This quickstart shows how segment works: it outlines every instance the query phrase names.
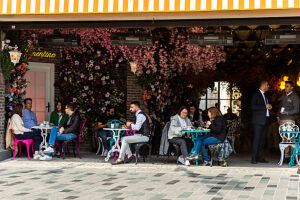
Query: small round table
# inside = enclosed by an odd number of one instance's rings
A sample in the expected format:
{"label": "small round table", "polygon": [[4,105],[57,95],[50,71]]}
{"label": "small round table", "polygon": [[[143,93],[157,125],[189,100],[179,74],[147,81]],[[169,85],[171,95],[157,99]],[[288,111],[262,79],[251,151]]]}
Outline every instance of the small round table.
{"label": "small round table", "polygon": [[[191,151],[192,152],[193,152],[197,139],[198,136],[201,135],[205,134],[206,136],[209,132],[210,134],[210,129],[204,130],[191,130],[193,129],[189,130],[185,129],[186,130],[182,130],[182,133],[189,133],[191,134],[191,138],[194,144],[194,146]],[[198,160],[196,160],[196,165],[198,165]]]}
{"label": "small round table", "polygon": [[131,129],[125,128],[103,128],[103,130],[110,131],[114,132],[113,133],[113,138],[115,142],[115,143],[111,149],[108,153],[106,158],[105,159],[106,162],[110,160],[109,159],[111,155],[111,153],[116,152],[120,152],[120,147],[118,142],[120,138],[120,135],[121,131],[128,131]]}
{"label": "small round table", "polygon": [[282,133],[292,133],[294,136],[295,147],[293,151],[293,153],[290,159],[289,165],[290,167],[294,165],[295,161],[295,156],[296,158],[297,164],[300,164],[298,163],[299,161],[298,159],[300,155],[300,146],[299,148],[300,142],[300,131],[282,131]]}
{"label": "small round table", "polygon": [[50,130],[54,127],[52,126],[35,126],[31,128],[36,129],[40,129],[41,131],[41,135],[43,140],[41,144],[40,145],[41,149],[46,149],[48,146],[47,140],[48,130],[52,131]]}

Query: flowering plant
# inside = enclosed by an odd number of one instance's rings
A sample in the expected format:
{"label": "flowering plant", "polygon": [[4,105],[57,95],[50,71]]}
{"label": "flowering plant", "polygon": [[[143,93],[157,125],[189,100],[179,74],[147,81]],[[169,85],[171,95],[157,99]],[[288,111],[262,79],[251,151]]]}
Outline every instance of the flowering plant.
{"label": "flowering plant", "polygon": [[28,57],[31,55],[33,47],[32,46],[27,40],[21,40],[23,41],[19,43],[20,49],[22,53],[19,64],[15,65],[15,66],[11,63],[10,58],[9,51],[12,49],[7,45],[5,45],[2,54],[2,63],[4,74],[7,91],[6,89],[5,102],[6,120],[10,117],[13,106],[18,103],[22,103],[23,98],[26,93],[27,82],[25,76],[26,72],[29,70],[27,65]]}
{"label": "flowering plant", "polygon": [[159,40],[156,40],[153,47],[138,47],[133,50],[133,59],[137,65],[137,70],[138,82],[144,89],[144,103],[148,108],[152,116],[158,119],[162,118],[166,107],[177,102],[182,94],[183,89],[182,81],[180,80],[184,75],[187,79],[190,74],[198,75],[204,70],[208,71],[216,69],[216,64],[225,61],[225,56],[226,54],[222,46],[208,46],[204,47],[198,46],[191,46],[188,44],[189,38],[189,33],[199,32],[203,32],[203,29],[192,28],[188,29],[174,29],[169,32],[168,35],[161,35],[166,33],[157,32]]}
{"label": "flowering plant", "polygon": [[125,113],[126,106],[125,103],[126,79],[126,72],[127,60],[123,59],[123,52],[117,47],[112,46],[109,39],[110,35],[114,29],[66,29],[59,32],[62,34],[74,34],[80,37],[80,43],[78,47],[67,47],[63,49],[61,47],[61,54],[62,62],[57,66],[58,78],[55,83],[55,87],[62,88],[59,99],[60,97],[65,103],[72,102],[77,105],[82,118],[87,118],[90,125],[95,122],[101,113],[103,113],[108,105],[112,105],[116,107],[117,112],[121,113]]}

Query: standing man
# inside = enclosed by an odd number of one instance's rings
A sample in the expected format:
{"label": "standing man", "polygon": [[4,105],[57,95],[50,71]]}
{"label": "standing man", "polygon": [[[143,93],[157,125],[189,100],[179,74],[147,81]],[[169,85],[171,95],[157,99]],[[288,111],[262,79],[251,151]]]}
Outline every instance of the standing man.
{"label": "standing man", "polygon": [[[282,99],[279,106],[277,114],[277,120],[279,125],[281,125],[287,122],[290,122],[295,124],[295,118],[297,113],[298,115],[299,111],[299,99],[298,95],[294,92],[294,85],[292,81],[286,81],[285,84],[285,94],[283,94]],[[285,150],[285,161],[288,162],[290,157],[292,153],[292,147],[290,147]]]}
{"label": "standing man", "polygon": [[22,119],[24,123],[25,128],[30,129],[34,126],[37,126],[37,119],[35,113],[34,113],[31,111],[32,107],[32,99],[30,98],[26,98],[24,101],[24,105],[25,107],[23,111],[23,115]]}
{"label": "standing man", "polygon": [[[135,160],[135,156],[131,152],[129,144],[134,143],[147,142],[149,141],[150,131],[150,125],[148,119],[146,115],[140,108],[140,103],[137,101],[135,101],[130,104],[130,112],[136,115],[135,116],[134,122],[127,122],[127,126],[131,128],[133,130],[135,130],[135,134],[130,136],[127,136],[123,137],[121,141],[122,143],[118,160],[112,163],[114,165],[118,164],[129,163],[134,160]],[[128,158],[124,163],[124,160],[125,154],[127,154]]]}
{"label": "standing man", "polygon": [[264,80],[260,82],[259,86],[259,90],[256,91],[253,96],[251,100],[251,107],[253,114],[253,129],[254,133],[252,151],[252,158],[251,163],[253,164],[257,164],[257,162],[265,163],[269,162],[262,158],[265,143],[266,133],[268,128],[270,117],[270,111],[272,107],[265,93],[269,90],[269,86],[268,81]]}
{"label": "standing man", "polygon": [[[279,108],[277,114],[277,118],[278,122],[280,125],[285,123],[286,122],[290,122],[295,123],[295,117],[297,113],[298,115],[299,109],[299,97],[294,91],[294,85],[292,81],[286,81],[285,84],[285,93],[284,95],[283,93],[282,100],[280,103]],[[281,112],[281,109],[283,109],[283,112]]]}

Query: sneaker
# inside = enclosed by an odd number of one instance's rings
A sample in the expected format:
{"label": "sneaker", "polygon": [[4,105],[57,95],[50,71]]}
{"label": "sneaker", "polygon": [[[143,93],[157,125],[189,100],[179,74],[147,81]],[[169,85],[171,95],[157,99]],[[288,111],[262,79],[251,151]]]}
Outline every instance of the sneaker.
{"label": "sneaker", "polygon": [[38,153],[39,155],[43,157],[44,155],[45,157],[45,155],[41,149]]}
{"label": "sneaker", "polygon": [[44,157],[39,154],[34,154],[33,157],[34,160],[37,160],[41,158],[42,157]]}
{"label": "sneaker", "polygon": [[209,166],[210,165],[210,161],[205,161],[201,164],[199,165],[203,166]]}
{"label": "sneaker", "polygon": [[198,154],[192,153],[189,157],[185,158],[188,160],[198,160],[199,158]]}
{"label": "sneaker", "polygon": [[191,165],[189,161],[190,160],[185,160],[185,166],[190,166]]}
{"label": "sneaker", "polygon": [[185,165],[185,159],[181,157],[178,157],[178,162],[179,162],[184,165]]}
{"label": "sneaker", "polygon": [[54,153],[54,149],[53,148],[49,146],[50,147],[47,147],[44,151],[44,153]]}
{"label": "sneaker", "polygon": [[52,160],[52,157],[47,155],[43,156],[45,157],[40,157],[40,159],[38,160],[43,161],[47,161]]}
{"label": "sneaker", "polygon": [[108,150],[104,150],[103,154],[101,155],[104,157],[106,157],[108,154]]}

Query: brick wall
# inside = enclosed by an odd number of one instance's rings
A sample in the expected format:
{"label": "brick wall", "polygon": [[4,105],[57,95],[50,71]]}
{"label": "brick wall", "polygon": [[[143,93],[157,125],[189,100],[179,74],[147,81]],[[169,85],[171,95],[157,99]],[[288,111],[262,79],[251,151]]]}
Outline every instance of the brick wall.
{"label": "brick wall", "polygon": [[130,102],[134,101],[138,101],[140,102],[142,106],[142,110],[147,111],[144,105],[143,96],[143,90],[137,83],[137,77],[131,72],[130,67],[128,67],[127,72],[127,99],[126,103],[127,109],[127,117],[129,117],[130,116],[129,107],[130,106]]}
{"label": "brick wall", "polygon": [[0,69],[0,150],[5,149],[5,86],[3,74],[1,68]]}

